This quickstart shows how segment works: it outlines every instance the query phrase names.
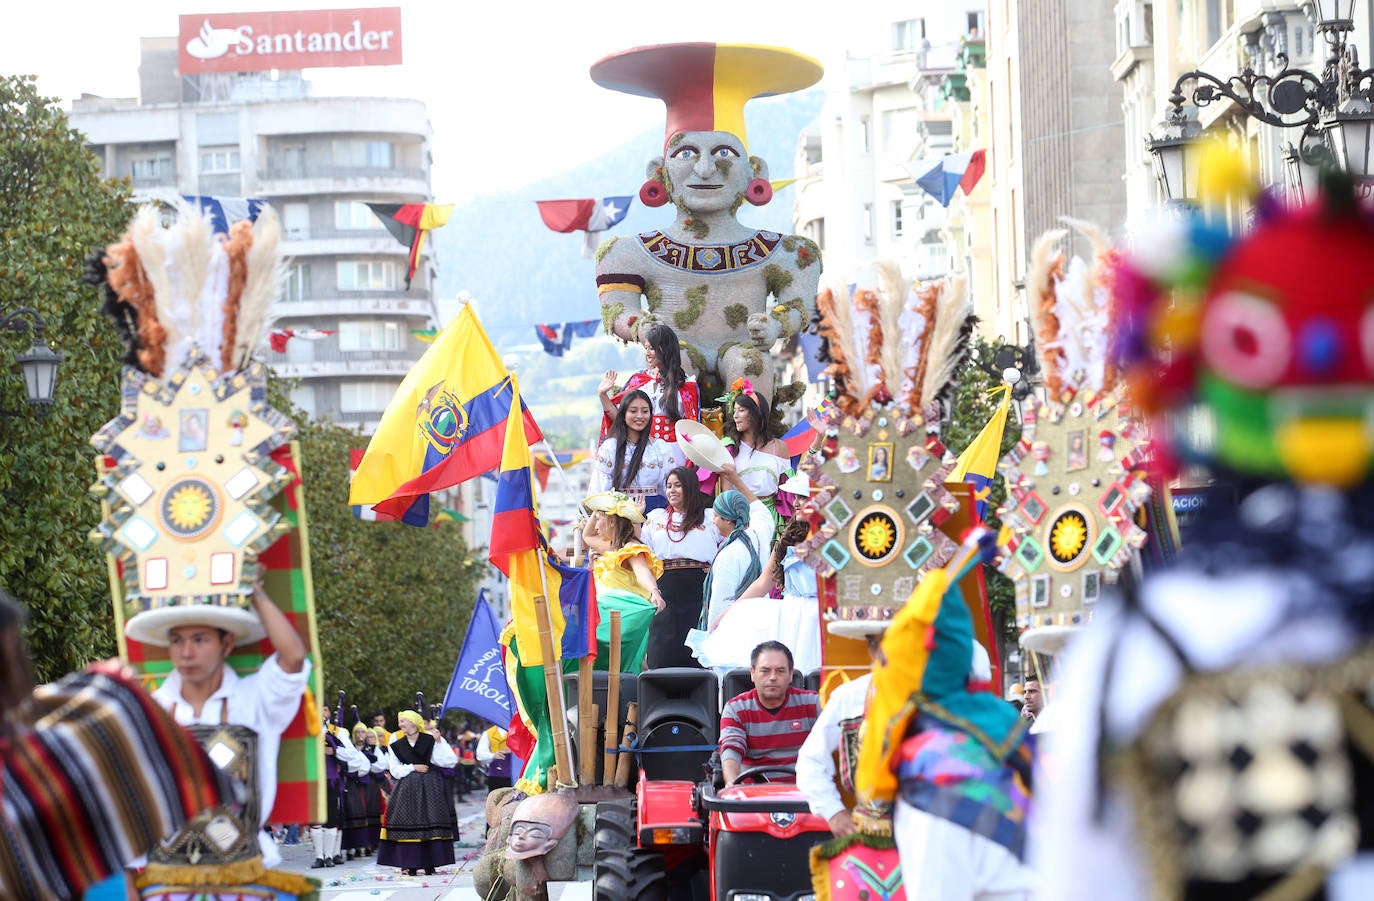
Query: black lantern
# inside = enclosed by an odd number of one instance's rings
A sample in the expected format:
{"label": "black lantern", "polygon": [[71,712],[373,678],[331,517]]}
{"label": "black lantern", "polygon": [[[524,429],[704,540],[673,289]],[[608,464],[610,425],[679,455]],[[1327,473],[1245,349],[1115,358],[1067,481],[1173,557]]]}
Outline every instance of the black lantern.
{"label": "black lantern", "polygon": [[29,350],[17,356],[15,361],[22,374],[29,406],[44,411],[53,404],[58,369],[64,357],[50,349],[44,340],[45,322],[35,309],[25,307],[5,315],[0,315],[0,330],[31,334],[34,342]]}

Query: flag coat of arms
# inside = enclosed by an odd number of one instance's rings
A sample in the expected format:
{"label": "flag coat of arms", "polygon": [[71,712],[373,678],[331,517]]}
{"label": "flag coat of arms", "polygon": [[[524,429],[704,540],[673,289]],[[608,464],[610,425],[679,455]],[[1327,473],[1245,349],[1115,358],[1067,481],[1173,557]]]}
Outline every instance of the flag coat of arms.
{"label": "flag coat of arms", "polygon": [[[500,465],[511,403],[519,404],[524,436],[533,441],[543,440],[541,431],[519,398],[512,381],[470,305],[464,307],[405,377],[385,412],[354,475],[350,491],[350,505],[372,505],[379,520],[383,515],[422,526],[428,519],[428,492],[451,487]],[[423,519],[412,508],[420,504]]]}

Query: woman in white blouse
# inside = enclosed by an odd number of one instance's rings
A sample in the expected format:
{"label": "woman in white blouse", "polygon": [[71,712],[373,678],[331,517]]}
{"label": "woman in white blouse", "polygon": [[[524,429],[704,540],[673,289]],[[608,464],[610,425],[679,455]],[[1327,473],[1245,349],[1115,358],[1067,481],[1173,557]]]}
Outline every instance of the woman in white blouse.
{"label": "woman in white blouse", "polygon": [[724,537],[706,517],[707,499],[694,472],[686,467],[676,467],[666,477],[667,507],[649,512],[641,537],[663,564],[664,572],[658,580],[660,591],[667,604],[665,614],[654,619],[650,632],[647,662],[649,668],[696,666],[696,661],[684,643],[688,633],[699,622],[705,580]]}
{"label": "woman in white blouse", "polygon": [[617,412],[608,437],[599,447],[594,464],[589,494],[619,491],[644,502],[646,509],[651,510],[665,505],[665,481],[668,471],[679,463],[675,453],[667,442],[651,437],[652,403],[643,391],[635,390],[626,394]]}
{"label": "woman in white blouse", "polygon": [[771,439],[768,434],[768,405],[766,400],[756,392],[748,381],[740,379],[732,389],[731,419],[726,431],[734,443],[731,449],[740,480],[776,515],[778,504],[778,487],[781,478],[791,467],[786,444],[779,439]]}

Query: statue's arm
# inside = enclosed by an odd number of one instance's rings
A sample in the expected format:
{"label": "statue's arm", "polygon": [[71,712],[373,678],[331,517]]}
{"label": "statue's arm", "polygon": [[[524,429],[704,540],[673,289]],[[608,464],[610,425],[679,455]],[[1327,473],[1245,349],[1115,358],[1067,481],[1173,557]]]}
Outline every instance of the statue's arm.
{"label": "statue's arm", "polygon": [[780,326],[780,336],[785,340],[808,328],[815,315],[821,265],[819,249],[814,242],[801,236],[793,235],[787,237],[766,270],[766,277],[770,315]]}
{"label": "statue's arm", "polygon": [[633,241],[611,238],[598,249],[596,269],[597,287],[605,332],[631,342],[637,341],[636,330],[645,314],[642,303],[645,282],[642,263]]}

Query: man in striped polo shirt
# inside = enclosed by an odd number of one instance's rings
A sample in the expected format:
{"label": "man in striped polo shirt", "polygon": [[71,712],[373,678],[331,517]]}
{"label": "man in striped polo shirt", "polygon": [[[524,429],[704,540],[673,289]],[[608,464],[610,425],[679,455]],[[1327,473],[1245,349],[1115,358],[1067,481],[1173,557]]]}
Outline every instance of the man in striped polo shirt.
{"label": "man in striped polo shirt", "polygon": [[[779,641],[765,641],[752,650],[750,673],[755,688],[733,698],[725,705],[721,715],[719,749],[726,784],[733,784],[741,771],[752,767],[795,765],[799,750],[819,715],[818,694],[812,691],[792,687],[793,659],[790,649]],[[789,781],[775,777],[772,781]]]}

